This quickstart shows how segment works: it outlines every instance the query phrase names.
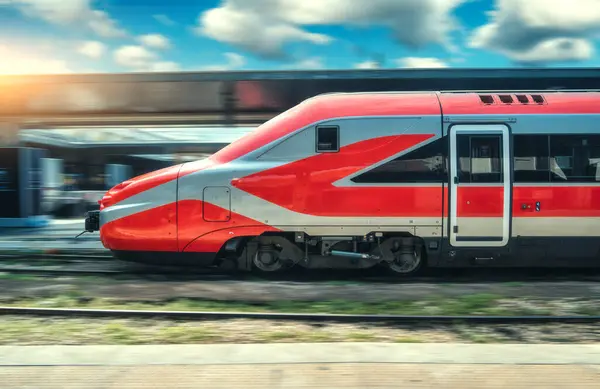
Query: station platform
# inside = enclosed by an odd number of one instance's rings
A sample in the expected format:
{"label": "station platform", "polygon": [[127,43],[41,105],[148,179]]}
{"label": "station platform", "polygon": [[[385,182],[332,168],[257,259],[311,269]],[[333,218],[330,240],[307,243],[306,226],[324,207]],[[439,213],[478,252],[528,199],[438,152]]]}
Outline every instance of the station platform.
{"label": "station platform", "polygon": [[49,239],[24,240],[18,239],[0,239],[0,253],[21,254],[50,252],[67,254],[72,253],[89,252],[101,254],[110,252],[102,244],[99,240],[92,240],[76,239],[71,238],[69,239],[57,239],[53,240]]}
{"label": "station platform", "polygon": [[277,344],[163,345],[113,346],[0,346],[0,380],[3,388],[261,388],[478,388],[597,388],[600,381],[600,345],[550,344],[398,344],[376,343],[324,343],[304,344],[281,343]]}
{"label": "station platform", "polygon": [[24,254],[41,252],[50,249],[54,252],[61,253],[77,253],[82,251],[89,252],[108,253],[101,243],[98,233],[87,233],[77,237],[84,229],[84,219],[51,219],[46,226],[35,228],[0,228],[0,252],[20,253]]}
{"label": "station platform", "polygon": [[0,228],[40,228],[49,226],[51,223],[51,219],[46,216],[30,216],[32,217],[20,218],[0,218]]}
{"label": "station platform", "polygon": [[50,237],[59,238],[75,237],[79,233],[84,230],[84,219],[57,219],[43,218],[46,222],[46,224],[40,225],[36,228],[30,228],[15,226],[11,226],[11,227],[0,225],[0,239],[13,238],[35,238],[33,237],[44,238]]}

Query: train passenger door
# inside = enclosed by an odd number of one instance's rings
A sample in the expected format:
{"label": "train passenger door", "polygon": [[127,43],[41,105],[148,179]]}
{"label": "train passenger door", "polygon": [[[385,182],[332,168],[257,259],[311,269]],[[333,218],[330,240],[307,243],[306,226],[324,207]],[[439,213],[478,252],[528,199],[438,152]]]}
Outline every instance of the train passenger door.
{"label": "train passenger door", "polygon": [[449,153],[450,161],[449,178],[449,231],[451,246],[476,247],[498,247],[508,244],[510,234],[511,202],[511,176],[509,128],[501,124],[490,124],[488,125],[454,125],[449,128],[450,146]]}

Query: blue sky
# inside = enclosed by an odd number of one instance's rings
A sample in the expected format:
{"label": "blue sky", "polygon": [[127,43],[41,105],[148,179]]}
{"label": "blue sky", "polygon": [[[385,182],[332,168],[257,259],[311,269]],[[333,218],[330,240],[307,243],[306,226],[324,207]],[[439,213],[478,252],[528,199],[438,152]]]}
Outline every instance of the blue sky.
{"label": "blue sky", "polygon": [[589,66],[600,66],[597,49],[600,26],[600,0],[279,0],[0,0],[0,73],[64,73],[168,71],[318,69],[429,67]]}

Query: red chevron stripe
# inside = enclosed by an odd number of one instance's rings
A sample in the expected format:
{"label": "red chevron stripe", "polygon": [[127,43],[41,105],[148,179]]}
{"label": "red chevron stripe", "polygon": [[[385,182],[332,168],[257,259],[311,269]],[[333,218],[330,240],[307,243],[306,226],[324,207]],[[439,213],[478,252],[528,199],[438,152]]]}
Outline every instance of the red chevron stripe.
{"label": "red chevron stripe", "polygon": [[335,187],[333,183],[349,175],[372,165],[384,159],[425,141],[434,136],[433,134],[409,134],[375,138],[342,147],[338,153],[323,153],[275,168],[253,174],[234,181],[231,184],[241,190],[295,212],[320,216],[377,216],[381,217],[418,216],[440,216],[442,212],[442,195],[441,186],[431,187],[389,187],[373,185],[369,187]]}

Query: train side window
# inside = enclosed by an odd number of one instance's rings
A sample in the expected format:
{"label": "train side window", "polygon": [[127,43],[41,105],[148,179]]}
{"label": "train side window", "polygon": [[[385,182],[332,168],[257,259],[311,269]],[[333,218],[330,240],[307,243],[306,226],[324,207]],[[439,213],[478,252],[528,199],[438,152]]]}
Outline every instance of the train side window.
{"label": "train side window", "polygon": [[339,151],[340,141],[339,126],[317,126],[316,142],[317,140],[316,149],[317,152],[335,152]]}
{"label": "train side window", "polygon": [[514,181],[518,183],[546,183],[550,181],[549,156],[549,140],[547,135],[531,135],[515,135],[513,139],[514,160]]}
{"label": "train side window", "polygon": [[600,182],[600,135],[550,135],[550,155],[549,162],[551,174],[551,180],[555,182]]}
{"label": "train side window", "polygon": [[503,182],[502,152],[502,138],[497,135],[457,135],[458,172],[459,182],[464,183],[498,183]]}
{"label": "train side window", "polygon": [[358,183],[405,183],[428,182],[442,182],[445,178],[445,166],[443,158],[443,150],[445,150],[446,138],[444,137],[431,142],[408,153],[389,161],[353,178],[352,181]]}

